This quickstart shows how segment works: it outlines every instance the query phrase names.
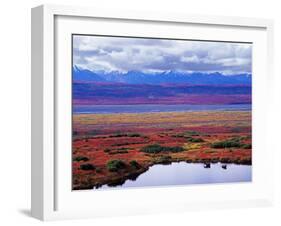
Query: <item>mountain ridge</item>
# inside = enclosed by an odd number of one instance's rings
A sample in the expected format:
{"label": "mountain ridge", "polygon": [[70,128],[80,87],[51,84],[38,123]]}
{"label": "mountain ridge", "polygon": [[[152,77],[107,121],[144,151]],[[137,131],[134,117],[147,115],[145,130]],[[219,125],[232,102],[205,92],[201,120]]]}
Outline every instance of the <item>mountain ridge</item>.
{"label": "mountain ridge", "polygon": [[194,72],[190,73],[175,71],[169,71],[154,73],[146,73],[139,71],[130,71],[123,73],[118,72],[114,71],[110,72],[100,71],[96,72],[85,69],[81,69],[74,65],[73,70],[73,80],[76,81],[95,82],[114,83],[137,84],[150,84],[155,85],[169,83],[179,83],[199,85],[238,85],[251,85],[252,79],[252,75],[247,73],[238,74],[232,75],[224,75],[218,72],[210,73]]}

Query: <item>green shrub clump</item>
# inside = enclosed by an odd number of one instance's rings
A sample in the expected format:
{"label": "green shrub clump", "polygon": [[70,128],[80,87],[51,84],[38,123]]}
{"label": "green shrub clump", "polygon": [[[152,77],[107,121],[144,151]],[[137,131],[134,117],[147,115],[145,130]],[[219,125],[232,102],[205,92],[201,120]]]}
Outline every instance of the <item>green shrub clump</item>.
{"label": "green shrub clump", "polygon": [[158,144],[152,144],[154,145],[149,145],[142,148],[141,149],[142,152],[156,154],[156,153],[165,152],[174,152],[172,153],[180,152],[184,151],[184,148],[178,146],[170,147],[165,147]]}
{"label": "green shrub clump", "polygon": [[243,144],[237,141],[231,140],[224,140],[226,141],[221,141],[213,143],[211,146],[213,148],[229,148],[236,147],[238,148],[243,146]]}
{"label": "green shrub clump", "polygon": [[135,160],[131,160],[133,161],[130,161],[130,165],[136,169],[139,169],[140,168],[140,164]]}
{"label": "green shrub clump", "polygon": [[113,138],[114,138],[117,137],[115,138],[122,137],[141,137],[141,134],[135,133],[115,133],[117,134],[113,134],[108,137]]}
{"label": "green shrub clump", "polygon": [[126,166],[125,162],[121,160],[111,160],[107,162],[107,169],[112,172],[115,172],[121,169],[124,169]]}
{"label": "green shrub clump", "polygon": [[172,137],[178,137],[191,138],[191,136],[196,136],[203,135],[202,133],[195,131],[185,131],[185,132],[172,135]]}
{"label": "green shrub clump", "polygon": [[90,159],[84,156],[77,156],[72,159],[75,161],[79,161],[77,162],[82,161],[87,161]]}

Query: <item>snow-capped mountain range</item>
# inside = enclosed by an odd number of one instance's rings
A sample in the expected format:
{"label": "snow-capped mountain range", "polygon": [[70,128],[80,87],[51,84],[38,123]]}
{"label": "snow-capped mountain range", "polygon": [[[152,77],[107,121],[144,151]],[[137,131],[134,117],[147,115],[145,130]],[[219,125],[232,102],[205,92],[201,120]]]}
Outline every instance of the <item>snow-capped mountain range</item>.
{"label": "snow-capped mountain range", "polygon": [[224,75],[218,72],[213,73],[209,73],[195,72],[189,73],[174,71],[167,71],[159,73],[146,73],[139,71],[129,71],[125,73],[121,73],[116,71],[109,72],[101,71],[92,71],[79,68],[75,65],[73,68],[73,81],[98,82],[118,83],[133,84],[150,84],[154,85],[161,84],[169,84],[173,83],[180,84],[203,85],[251,85],[252,78],[252,74],[246,74]]}

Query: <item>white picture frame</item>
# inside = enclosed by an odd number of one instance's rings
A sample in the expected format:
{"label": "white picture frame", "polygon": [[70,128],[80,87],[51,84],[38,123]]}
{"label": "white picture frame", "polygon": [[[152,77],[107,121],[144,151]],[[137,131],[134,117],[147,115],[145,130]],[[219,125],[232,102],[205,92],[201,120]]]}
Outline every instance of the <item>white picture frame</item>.
{"label": "white picture frame", "polygon": [[[32,187],[31,213],[33,217],[43,220],[49,220],[137,214],[191,210],[199,209],[256,206],[269,205],[273,202],[273,184],[272,177],[268,176],[272,171],[272,159],[273,151],[261,137],[266,137],[266,117],[271,107],[266,100],[271,94],[270,90],[273,82],[273,24],[272,20],[248,18],[173,14],[165,13],[141,12],[106,10],[66,6],[44,5],[32,9]],[[188,25],[201,26],[203,30],[213,26],[218,29],[218,33],[212,35],[211,39],[219,39],[223,37],[226,41],[237,40],[247,41],[247,37],[255,36],[257,45],[256,51],[263,55],[256,58],[256,63],[253,64],[253,72],[257,75],[253,82],[253,125],[256,130],[253,134],[254,147],[258,150],[254,156],[254,170],[256,178],[251,185],[211,185],[183,187],[124,190],[116,191],[102,191],[97,193],[86,191],[72,192],[71,187],[67,188],[70,182],[62,178],[69,178],[69,173],[63,174],[62,166],[71,168],[67,161],[63,160],[67,151],[58,144],[58,134],[57,130],[65,112],[61,111],[57,113],[59,106],[69,100],[69,96],[64,94],[70,90],[62,90],[61,82],[71,76],[71,72],[58,68],[57,62],[64,63],[58,52],[67,51],[65,59],[69,60],[70,45],[60,46],[62,38],[67,37],[77,28],[81,32],[86,32],[87,26],[81,24],[88,24],[87,20],[92,21],[98,26],[103,20],[110,20],[113,24],[117,21],[133,24],[138,22],[148,24],[161,24],[161,26]],[[228,38],[229,34],[224,35],[222,30],[237,29],[237,33],[233,34],[232,40]],[[111,207],[107,205],[109,200],[120,201],[121,205]],[[86,204],[86,199],[95,200],[95,205]],[[196,37],[203,36],[205,32],[198,32]],[[140,34],[132,28],[131,34]],[[104,28],[101,33],[111,33]],[[171,192],[176,195],[172,198],[168,197]],[[62,18],[71,18],[70,22],[64,19],[57,21]],[[263,152],[264,162],[261,157],[262,148]],[[62,131],[66,131],[70,127],[65,127]],[[70,141],[59,136],[61,140]],[[159,29],[159,36],[163,35]],[[251,35],[248,31],[255,32]],[[199,195],[203,198],[198,199]]]}

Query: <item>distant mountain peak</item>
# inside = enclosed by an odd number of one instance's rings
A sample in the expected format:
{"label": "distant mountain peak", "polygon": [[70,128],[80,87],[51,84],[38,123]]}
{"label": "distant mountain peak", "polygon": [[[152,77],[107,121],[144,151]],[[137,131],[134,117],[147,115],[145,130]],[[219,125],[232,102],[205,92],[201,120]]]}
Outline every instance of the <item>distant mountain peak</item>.
{"label": "distant mountain peak", "polygon": [[123,72],[115,71],[108,72],[104,71],[92,71],[80,68],[75,65],[73,68],[73,74],[74,80],[78,81],[101,82],[119,83],[134,84],[152,84],[150,85],[175,83],[180,84],[203,85],[251,85],[251,81],[252,77],[250,73],[244,73],[232,75],[225,75],[219,72],[208,73],[198,72],[189,72],[191,73],[169,70],[163,72],[151,73],[147,73],[140,71],[136,70],[132,70],[124,73]]}

